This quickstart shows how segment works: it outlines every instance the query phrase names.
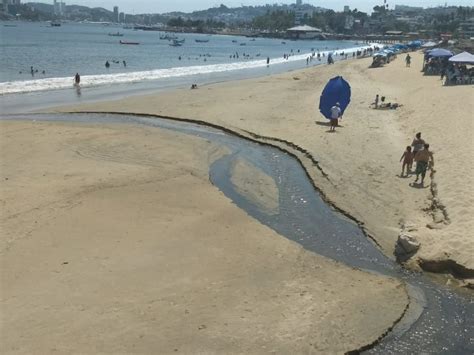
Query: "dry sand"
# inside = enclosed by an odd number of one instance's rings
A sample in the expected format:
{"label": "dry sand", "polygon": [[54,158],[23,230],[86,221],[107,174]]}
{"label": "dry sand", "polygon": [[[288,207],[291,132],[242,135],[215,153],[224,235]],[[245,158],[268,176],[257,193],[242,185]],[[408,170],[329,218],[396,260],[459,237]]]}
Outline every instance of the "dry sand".
{"label": "dry sand", "polygon": [[[1,139],[1,283],[1,353],[283,353],[341,353],[373,342],[399,318],[407,304],[406,292],[400,282],[354,270],[306,251],[249,217],[208,182],[209,163],[227,152],[206,141],[153,128],[119,125],[1,121]],[[275,208],[271,197],[272,182],[253,166],[236,164],[233,182],[268,208]],[[258,175],[258,186],[253,190],[247,174]]]}
{"label": "dry sand", "polygon": [[[383,68],[369,69],[370,59],[353,61],[263,78],[204,86],[196,90],[178,90],[163,94],[131,98],[105,103],[84,105],[66,110],[118,111],[157,114],[208,121],[235,130],[289,141],[307,150],[317,161],[329,178],[324,179],[316,168],[306,159],[305,164],[318,185],[332,202],[365,224],[366,229],[388,255],[392,255],[398,235],[404,226],[421,242],[421,248],[410,264],[415,267],[424,260],[449,261],[448,263],[423,264],[425,268],[452,271],[453,266],[460,265],[472,273],[474,269],[474,253],[473,232],[474,228],[473,159],[473,86],[443,87],[438,77],[424,77],[420,71],[422,64],[422,54],[414,53],[411,68],[405,68],[403,56]],[[413,178],[400,178],[401,165],[398,160],[418,130],[422,132],[424,139],[430,143],[436,160],[435,185],[427,178],[425,188],[410,187]],[[341,75],[349,81],[352,87],[352,101],[336,134],[328,133],[327,121],[318,113],[319,96],[325,83],[336,75]],[[404,105],[397,110],[384,111],[368,109],[376,94],[386,96],[388,101]]]}

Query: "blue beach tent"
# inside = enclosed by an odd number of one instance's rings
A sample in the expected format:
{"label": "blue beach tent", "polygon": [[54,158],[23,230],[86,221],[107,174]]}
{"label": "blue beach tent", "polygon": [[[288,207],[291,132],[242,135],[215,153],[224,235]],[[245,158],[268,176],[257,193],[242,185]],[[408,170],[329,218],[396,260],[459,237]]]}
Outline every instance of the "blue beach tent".
{"label": "blue beach tent", "polygon": [[442,48],[437,48],[427,52],[427,57],[452,57],[453,55],[454,54],[450,51]]}
{"label": "blue beach tent", "polygon": [[407,44],[408,47],[412,49],[419,48],[422,46],[422,42],[419,40],[415,40],[410,42]]}
{"label": "blue beach tent", "polygon": [[331,108],[339,101],[341,112],[343,113],[349,104],[351,95],[351,89],[349,83],[342,78],[340,75],[329,80],[322,92],[320,98],[320,102],[319,107],[320,111],[327,119],[331,119]]}

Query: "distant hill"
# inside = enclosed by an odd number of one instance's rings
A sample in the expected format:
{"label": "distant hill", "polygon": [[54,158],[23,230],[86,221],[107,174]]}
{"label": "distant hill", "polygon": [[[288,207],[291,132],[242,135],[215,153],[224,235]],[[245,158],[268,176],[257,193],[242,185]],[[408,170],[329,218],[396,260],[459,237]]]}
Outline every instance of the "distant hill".
{"label": "distant hill", "polygon": [[[282,5],[272,4],[274,5],[252,6],[244,6],[233,8],[222,5],[203,10],[195,11],[190,13],[180,12],[172,12],[160,14],[145,14],[133,15],[127,14],[127,22],[133,22],[140,23],[146,21],[159,22],[166,23],[168,19],[181,17],[186,20],[200,20],[205,21],[209,20],[220,21],[228,24],[232,24],[252,21],[256,17],[265,15],[266,13],[278,10],[295,11],[295,5]],[[90,8],[85,6],[73,5],[66,5],[66,13],[65,18],[69,20],[78,21],[88,20],[91,21],[115,21],[114,16],[112,11],[102,8]],[[30,2],[26,4],[45,16],[54,17],[54,5],[35,2]],[[305,3],[302,8],[306,11],[320,11],[325,10]]]}

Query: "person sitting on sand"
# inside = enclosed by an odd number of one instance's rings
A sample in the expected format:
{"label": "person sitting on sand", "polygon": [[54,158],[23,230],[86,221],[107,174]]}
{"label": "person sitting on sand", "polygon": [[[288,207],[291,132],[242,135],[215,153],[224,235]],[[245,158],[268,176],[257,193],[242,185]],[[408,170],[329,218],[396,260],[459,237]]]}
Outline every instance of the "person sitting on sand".
{"label": "person sitting on sand", "polygon": [[402,170],[401,175],[402,178],[404,176],[405,168],[406,166],[406,176],[408,176],[408,173],[411,172],[413,161],[413,154],[411,150],[411,146],[407,146],[406,149],[400,159],[401,162],[403,158]]}
{"label": "person sitting on sand", "polygon": [[415,170],[416,176],[415,183],[418,181],[420,173],[421,175],[421,185],[423,185],[425,176],[426,175],[426,171],[428,167],[428,164],[430,164],[430,167],[434,167],[434,159],[433,154],[429,149],[429,144],[424,144],[424,149],[417,152],[416,157],[416,172]]}
{"label": "person sitting on sand", "polygon": [[425,142],[421,137],[421,132],[418,132],[413,140],[411,145],[413,148],[413,155],[415,160],[417,160],[416,156],[418,151],[420,151],[423,149]]}
{"label": "person sitting on sand", "polygon": [[374,108],[383,109],[398,109],[396,108],[403,106],[397,103],[385,103],[385,96],[382,96],[381,99],[381,104]]}
{"label": "person sitting on sand", "polygon": [[335,131],[335,129],[338,124],[338,119],[341,117],[342,113],[339,102],[337,102],[331,109],[331,114],[330,125],[331,123],[330,131],[336,132]]}

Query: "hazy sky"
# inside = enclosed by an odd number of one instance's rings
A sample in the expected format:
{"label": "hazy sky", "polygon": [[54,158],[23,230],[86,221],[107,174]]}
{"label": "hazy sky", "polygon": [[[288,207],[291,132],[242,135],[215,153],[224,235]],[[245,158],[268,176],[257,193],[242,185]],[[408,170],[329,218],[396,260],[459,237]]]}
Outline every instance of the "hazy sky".
{"label": "hazy sky", "polygon": [[[290,4],[295,2],[295,0],[283,0],[279,1],[265,0],[64,0],[68,5],[71,4],[83,5],[91,7],[103,7],[112,10],[113,6],[119,6],[120,11],[128,13],[159,13],[175,11],[181,11],[188,12],[205,9],[223,4],[229,7],[237,7],[243,5],[248,6],[263,5],[267,3]],[[356,8],[365,12],[371,12],[373,6],[383,3],[384,0],[302,0],[305,3],[341,11],[344,5],[349,5],[351,9]],[[412,6],[433,7],[446,4],[460,6],[472,6],[472,0],[448,0],[444,1],[430,0],[387,0],[391,9],[396,4],[404,4]],[[37,1],[52,4],[54,0],[35,0]],[[28,2],[28,0],[24,0],[23,2]]]}

